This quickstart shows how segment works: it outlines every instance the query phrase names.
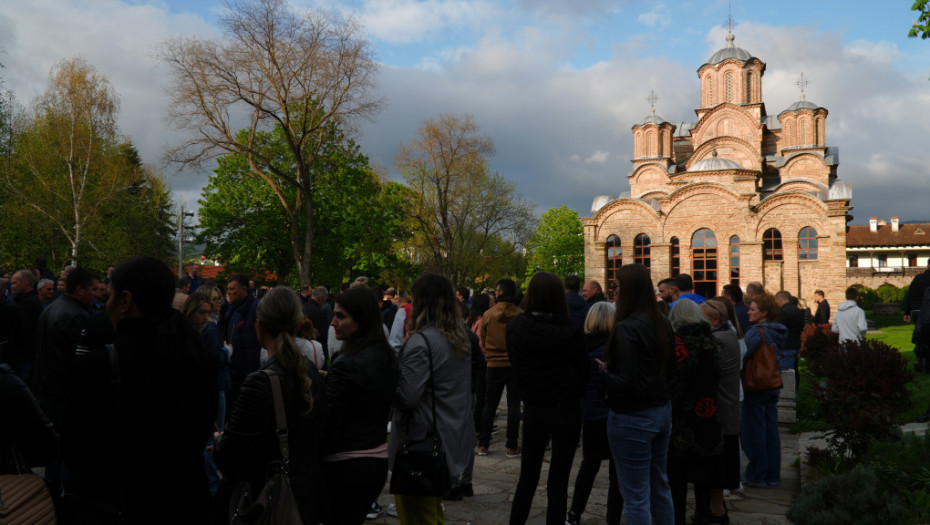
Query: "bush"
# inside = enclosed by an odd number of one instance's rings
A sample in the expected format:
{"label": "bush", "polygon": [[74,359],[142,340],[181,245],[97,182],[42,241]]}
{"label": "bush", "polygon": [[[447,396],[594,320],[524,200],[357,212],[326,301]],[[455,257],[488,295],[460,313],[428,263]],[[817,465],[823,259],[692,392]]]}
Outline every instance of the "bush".
{"label": "bush", "polygon": [[850,457],[855,461],[865,453],[870,443],[878,440],[894,438],[897,431],[897,413],[911,405],[911,395],[906,384],[914,379],[914,373],[907,369],[907,362],[897,349],[875,340],[848,342],[841,346],[837,335],[823,326],[806,329],[803,352],[812,380],[818,412],[833,428],[828,433],[828,443],[838,458]]}
{"label": "bush", "polygon": [[878,302],[886,303],[897,302],[903,302],[906,293],[906,289],[901,289],[891,284],[885,283],[876,290],[875,291],[878,298]]}
{"label": "bush", "polygon": [[880,302],[876,290],[868,287],[862,287],[859,291],[859,297],[858,302],[859,306],[865,310],[872,310],[875,303]]}
{"label": "bush", "polygon": [[859,465],[851,471],[831,476],[803,487],[796,500],[788,510],[786,517],[795,525],[846,525],[854,523],[858,525],[876,525],[901,524],[911,522],[911,513],[902,496],[897,493],[891,493],[882,485],[874,467]]}

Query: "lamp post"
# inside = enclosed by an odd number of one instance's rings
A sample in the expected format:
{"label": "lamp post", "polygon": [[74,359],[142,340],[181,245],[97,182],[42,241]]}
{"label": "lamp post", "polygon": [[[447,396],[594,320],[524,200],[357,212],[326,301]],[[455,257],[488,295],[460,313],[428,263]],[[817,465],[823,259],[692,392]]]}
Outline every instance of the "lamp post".
{"label": "lamp post", "polygon": [[184,237],[184,217],[194,217],[194,212],[184,212],[184,203],[182,203],[180,207],[178,222],[178,277],[183,276],[183,246],[186,239]]}

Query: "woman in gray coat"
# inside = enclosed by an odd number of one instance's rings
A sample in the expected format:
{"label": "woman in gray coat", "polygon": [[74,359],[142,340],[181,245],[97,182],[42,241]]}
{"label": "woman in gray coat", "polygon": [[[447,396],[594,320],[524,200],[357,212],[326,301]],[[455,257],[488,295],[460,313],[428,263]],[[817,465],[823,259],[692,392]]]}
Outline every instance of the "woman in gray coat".
{"label": "woman in gray coat", "polygon": [[[446,455],[452,489],[458,488],[475,446],[475,430],[472,415],[471,372],[471,344],[462,322],[451,283],[443,276],[433,273],[424,273],[413,284],[413,305],[409,322],[407,340],[399,356],[400,378],[394,401],[395,414],[392,420],[389,459],[392,467],[398,452],[404,443],[416,443],[429,439],[433,421],[433,399],[435,398],[436,427]],[[403,524],[432,525],[444,523],[442,498],[404,495],[394,495],[399,520]],[[432,379],[430,383],[430,355],[432,359]]]}

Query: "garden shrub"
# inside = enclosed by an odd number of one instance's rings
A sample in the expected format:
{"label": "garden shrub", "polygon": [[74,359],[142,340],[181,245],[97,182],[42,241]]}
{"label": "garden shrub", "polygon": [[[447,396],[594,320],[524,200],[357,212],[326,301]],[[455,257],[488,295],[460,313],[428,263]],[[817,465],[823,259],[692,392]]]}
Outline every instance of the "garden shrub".
{"label": "garden shrub", "polygon": [[876,290],[868,287],[863,287],[858,290],[859,294],[858,302],[859,306],[865,310],[872,310],[875,303],[880,302]]}
{"label": "garden shrub", "polygon": [[802,354],[805,358],[812,381],[818,412],[833,428],[827,434],[828,443],[838,458],[850,457],[855,461],[865,453],[869,444],[877,440],[895,438],[897,427],[896,413],[910,406],[911,396],[906,384],[914,378],[914,373],[907,369],[907,362],[896,349],[876,340],[849,342],[841,346],[838,342],[838,335],[822,326],[805,329]]}
{"label": "garden shrub", "polygon": [[874,467],[859,465],[850,471],[831,476],[811,484],[805,485],[795,501],[787,511],[786,516],[795,525],[877,525],[900,524],[911,522],[911,513],[903,497],[898,493],[890,492],[882,485]]}
{"label": "garden shrub", "polygon": [[903,302],[904,296],[902,293],[902,289],[888,283],[884,283],[875,291],[878,298],[878,302],[884,303],[899,302]]}

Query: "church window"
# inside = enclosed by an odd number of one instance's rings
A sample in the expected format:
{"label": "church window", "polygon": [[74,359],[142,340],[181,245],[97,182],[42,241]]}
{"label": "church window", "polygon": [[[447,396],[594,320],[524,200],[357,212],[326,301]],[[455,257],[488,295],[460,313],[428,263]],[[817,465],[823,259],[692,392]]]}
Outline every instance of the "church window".
{"label": "church window", "polygon": [[752,102],[752,91],[753,81],[752,76],[753,76],[751,71],[747,71],[746,76],[745,96],[745,100],[748,104]]}
{"label": "church window", "polygon": [[764,232],[763,237],[763,261],[783,261],[783,250],[781,233],[777,229],[771,228]]}
{"label": "church window", "polygon": [[727,72],[725,76],[726,101],[727,102],[733,102],[733,76],[732,72]]}
{"label": "church window", "polygon": [[634,262],[637,263],[642,264],[648,268],[651,267],[650,247],[651,243],[650,237],[646,234],[642,233],[635,237],[634,242]]}
{"label": "church window", "polygon": [[647,134],[647,149],[646,156],[649,157],[653,156],[653,146],[654,138],[655,134],[651,132]]}
{"label": "church window", "polygon": [[712,76],[708,75],[706,78],[707,84],[707,90],[706,88],[707,98],[706,107],[712,107],[714,99],[713,80]]}
{"label": "church window", "polygon": [[818,120],[814,122],[813,130],[814,132],[814,137],[813,144],[817,145],[821,145],[819,129],[820,121]]}
{"label": "church window", "polygon": [[616,235],[612,235],[607,238],[606,245],[606,253],[607,285],[608,292],[612,297],[616,286],[617,273],[622,265],[622,250],[620,238]]}
{"label": "church window", "polygon": [[670,243],[671,276],[674,277],[680,274],[680,243],[678,237],[672,237]]}
{"label": "church window", "polygon": [[659,137],[657,150],[660,157],[664,155],[664,146],[665,132],[661,132],[658,136]]}
{"label": "church window", "polygon": [[695,232],[691,240],[692,252],[692,276],[694,283],[694,292],[705,297],[712,297],[717,295],[717,243],[715,235],[710,229],[702,228]]}
{"label": "church window", "polygon": [[734,235],[730,237],[729,243],[730,243],[729,249],[730,259],[730,283],[739,286],[740,282],[740,238]]}
{"label": "church window", "polygon": [[806,134],[807,129],[808,121],[804,120],[799,124],[800,138],[800,145],[807,145],[807,132]]}
{"label": "church window", "polygon": [[786,122],[785,127],[787,139],[786,147],[790,147],[794,145],[794,133],[793,124],[790,122]]}
{"label": "church window", "polygon": [[799,234],[799,260],[818,260],[818,240],[816,230],[811,227],[804,227]]}

